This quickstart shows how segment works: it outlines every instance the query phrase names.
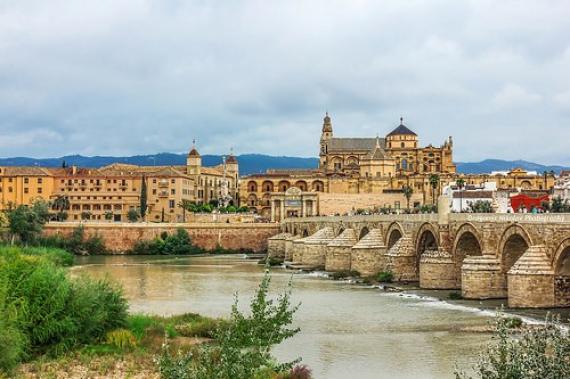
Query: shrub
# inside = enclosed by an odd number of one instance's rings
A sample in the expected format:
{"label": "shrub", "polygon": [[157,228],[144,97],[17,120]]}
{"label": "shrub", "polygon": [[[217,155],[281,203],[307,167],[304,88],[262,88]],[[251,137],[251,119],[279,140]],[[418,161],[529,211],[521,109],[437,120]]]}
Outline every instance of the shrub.
{"label": "shrub", "polygon": [[298,328],[289,329],[298,306],[291,307],[290,300],[290,290],[281,295],[276,303],[267,298],[270,280],[268,273],[262,281],[259,288],[250,305],[251,315],[247,316],[238,311],[238,300],[233,304],[229,327],[218,331],[215,335],[218,345],[199,346],[194,352],[173,357],[165,349],[159,361],[159,367],[162,377],[166,379],[183,378],[210,379],[257,378],[261,373],[270,371],[281,372],[288,371],[297,361],[283,364],[279,364],[271,354],[271,347],[297,334]]}
{"label": "shrub", "polygon": [[376,279],[380,282],[392,283],[394,276],[392,272],[390,271],[382,271],[377,274]]}
{"label": "shrub", "polygon": [[[477,378],[488,379],[531,379],[554,378],[570,378],[570,339],[566,331],[562,330],[557,324],[558,320],[547,317],[544,324],[535,326],[518,332],[516,336],[512,335],[511,319],[499,312],[496,318],[495,343],[489,346],[481,356],[479,361],[473,368]],[[456,372],[456,378],[467,378],[466,373]]]}
{"label": "shrub", "polygon": [[201,318],[192,322],[187,323],[176,326],[176,330],[179,335],[187,337],[191,337],[214,338],[217,332],[228,327],[228,323],[226,320],[218,319]]}
{"label": "shrub", "polygon": [[146,330],[152,326],[156,325],[156,320],[151,316],[146,315],[142,314],[136,314],[134,315],[129,315],[127,319],[127,327],[139,341],[146,335]]}
{"label": "shrub", "polygon": [[112,331],[111,331],[106,334],[106,343],[122,350],[129,350],[134,349],[137,345],[137,340],[131,331],[124,329],[117,329]]}
{"label": "shrub", "polygon": [[21,253],[26,255],[35,256],[40,256],[51,261],[57,266],[69,266],[73,265],[74,259],[74,255],[65,250],[57,248],[41,247],[27,247],[25,248],[13,248],[8,250],[16,254]]}
{"label": "shrub", "polygon": [[127,303],[121,291],[104,280],[90,280],[86,278],[70,279],[65,270],[59,267],[49,258],[49,254],[26,255],[22,253],[0,247],[0,278],[4,278],[5,300],[5,309],[17,309],[12,323],[21,334],[25,349],[20,359],[38,354],[47,353],[59,354],[79,345],[93,342],[105,336],[107,331],[121,327],[125,324],[127,312]]}
{"label": "shrub", "polygon": [[310,368],[308,366],[304,365],[295,365],[289,372],[284,375],[283,375],[279,378],[286,379],[310,379],[312,376],[312,372]]}
{"label": "shrub", "polygon": [[335,272],[331,274],[330,273],[330,277],[335,280],[339,280],[354,277],[360,277],[360,273],[357,271],[351,270],[347,270],[349,271],[345,271]]}
{"label": "shrub", "polygon": [[0,281],[0,367],[0,378],[1,376],[1,371],[8,372],[24,357],[25,349],[25,341],[24,337],[16,325],[15,320],[15,311],[14,307],[8,305],[6,301],[7,278],[1,276]]}
{"label": "shrub", "polygon": [[459,300],[463,299],[463,298],[460,292],[457,292],[453,291],[455,292],[450,292],[448,295],[448,299],[453,300]]}

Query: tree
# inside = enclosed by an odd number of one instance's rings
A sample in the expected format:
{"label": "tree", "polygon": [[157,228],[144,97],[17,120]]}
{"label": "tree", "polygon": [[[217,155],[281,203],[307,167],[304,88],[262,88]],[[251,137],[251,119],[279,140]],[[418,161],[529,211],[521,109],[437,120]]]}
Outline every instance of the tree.
{"label": "tree", "polygon": [[70,202],[68,197],[64,195],[58,195],[52,203],[52,208],[56,210],[56,212],[55,217],[56,221],[65,221],[67,218],[67,212],[65,211],[69,210],[70,206]]}
{"label": "tree", "polygon": [[130,208],[127,214],[128,221],[133,223],[138,221],[140,215],[138,210],[134,208]]}
{"label": "tree", "polygon": [[407,203],[407,209],[410,209],[410,200],[413,194],[413,188],[411,187],[412,186],[406,185],[402,187],[402,191],[406,199]]}
{"label": "tree", "polygon": [[435,200],[435,191],[439,184],[440,180],[440,179],[439,175],[435,174],[431,174],[429,177],[429,182],[431,186],[432,190],[432,204],[434,205],[436,204]]}
{"label": "tree", "polygon": [[140,217],[144,222],[145,218],[147,210],[147,189],[146,178],[143,174],[141,186],[140,201]]}
{"label": "tree", "polygon": [[570,210],[570,205],[567,200],[564,200],[559,196],[553,199],[552,200],[551,211],[554,213],[560,213],[569,212]]}
{"label": "tree", "polygon": [[18,236],[21,242],[27,245],[28,244],[35,241],[37,237],[41,234],[44,224],[49,220],[49,207],[46,201],[40,200],[36,200],[31,207],[20,205],[14,208],[10,208],[6,213],[9,229],[12,235],[12,244],[14,241],[14,236]]}
{"label": "tree", "polygon": [[489,201],[476,200],[478,201],[470,203],[469,202],[469,206],[472,213],[493,213],[492,203]]}
{"label": "tree", "polygon": [[460,193],[460,212],[463,212],[462,201],[463,203],[463,189],[465,186],[465,180],[461,178],[456,181],[457,188],[458,186]]}

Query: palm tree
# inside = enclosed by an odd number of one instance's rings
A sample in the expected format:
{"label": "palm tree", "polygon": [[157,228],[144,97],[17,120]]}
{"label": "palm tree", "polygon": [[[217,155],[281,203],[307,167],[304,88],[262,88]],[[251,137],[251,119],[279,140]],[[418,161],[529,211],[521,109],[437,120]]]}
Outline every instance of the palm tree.
{"label": "palm tree", "polygon": [[461,178],[456,181],[457,188],[458,186],[460,193],[460,212],[463,212],[462,204],[463,194],[463,189],[465,186],[465,180]]}
{"label": "palm tree", "polygon": [[438,187],[440,179],[439,175],[435,174],[431,174],[429,177],[429,182],[432,188],[432,205],[436,206],[435,205],[435,189]]}
{"label": "palm tree", "polygon": [[407,201],[407,208],[409,211],[410,207],[410,200],[413,194],[413,188],[411,187],[412,186],[406,185],[402,187],[402,191]]}
{"label": "palm tree", "polygon": [[70,202],[68,197],[64,195],[58,195],[53,201],[52,205],[55,210],[57,211],[56,216],[56,220],[59,221],[64,221],[67,216],[66,212],[70,207]]}

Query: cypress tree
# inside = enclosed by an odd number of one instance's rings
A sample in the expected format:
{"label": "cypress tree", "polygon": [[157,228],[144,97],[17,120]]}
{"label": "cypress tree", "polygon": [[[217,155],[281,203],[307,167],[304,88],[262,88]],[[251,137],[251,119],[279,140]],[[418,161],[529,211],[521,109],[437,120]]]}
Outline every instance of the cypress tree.
{"label": "cypress tree", "polygon": [[147,209],[147,189],[146,178],[143,174],[141,186],[140,201],[140,215],[142,220],[144,221]]}

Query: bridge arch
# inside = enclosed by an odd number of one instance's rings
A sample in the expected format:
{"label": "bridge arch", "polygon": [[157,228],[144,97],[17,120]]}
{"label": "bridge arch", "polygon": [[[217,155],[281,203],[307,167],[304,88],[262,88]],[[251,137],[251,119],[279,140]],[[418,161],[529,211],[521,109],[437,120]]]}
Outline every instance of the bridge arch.
{"label": "bridge arch", "polygon": [[461,269],[464,259],[468,256],[483,256],[483,246],[481,236],[475,227],[470,223],[465,224],[461,225],[456,234],[452,252],[455,265],[455,269],[458,286],[461,286]]}
{"label": "bridge arch", "polygon": [[498,258],[500,259],[502,272],[506,274],[509,270],[524,253],[529,247],[533,245],[532,240],[528,232],[519,224],[515,224],[508,227],[503,233],[500,240],[498,252]]}
{"label": "bridge arch", "polygon": [[553,267],[554,265],[554,282],[555,302],[557,306],[570,306],[570,238],[566,238],[559,246],[554,256]]}
{"label": "bridge arch", "polygon": [[440,246],[439,241],[438,233],[436,229],[432,224],[428,223],[424,223],[419,229],[417,233],[416,241],[415,245],[416,265],[416,272],[419,276],[419,267],[421,256],[427,251],[438,250],[439,246]]}
{"label": "bridge arch", "polygon": [[387,230],[385,238],[388,250],[392,248],[396,243],[398,240],[404,236],[404,230],[401,224],[397,222],[392,222],[394,223],[391,223]]}
{"label": "bridge arch", "polygon": [[366,226],[364,226],[360,231],[358,240],[360,240],[366,236],[369,232],[369,228]]}

